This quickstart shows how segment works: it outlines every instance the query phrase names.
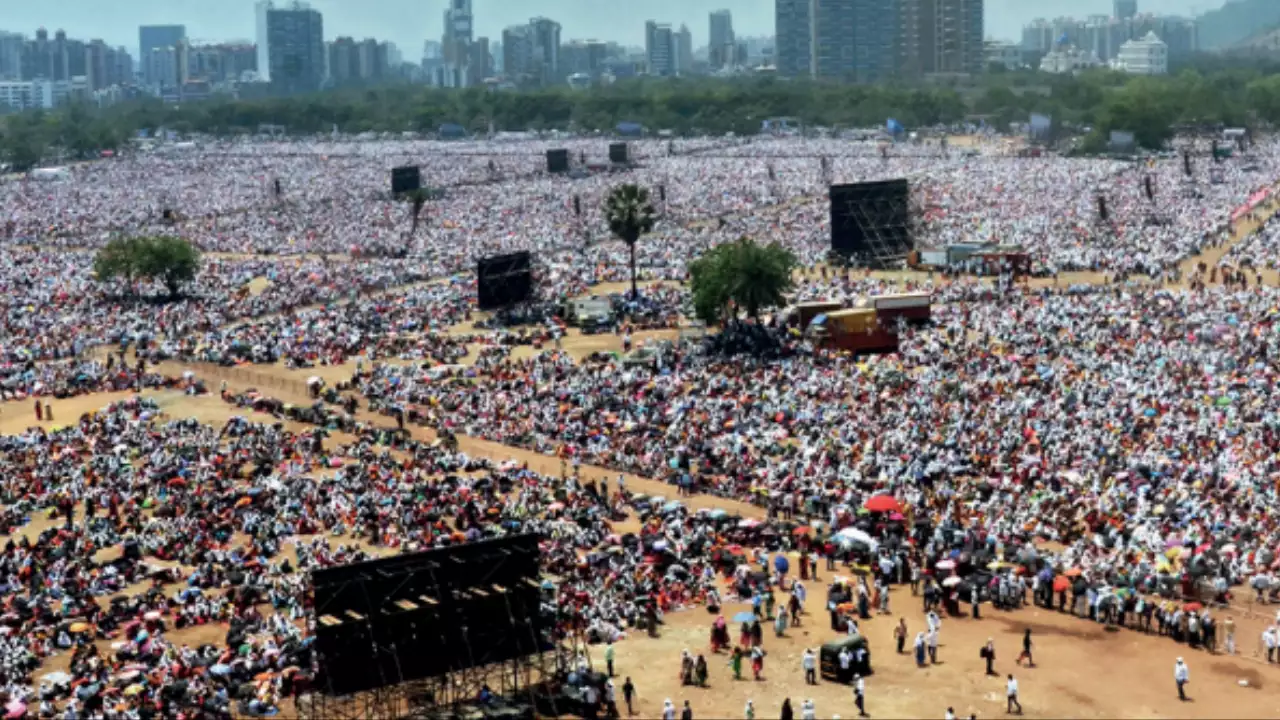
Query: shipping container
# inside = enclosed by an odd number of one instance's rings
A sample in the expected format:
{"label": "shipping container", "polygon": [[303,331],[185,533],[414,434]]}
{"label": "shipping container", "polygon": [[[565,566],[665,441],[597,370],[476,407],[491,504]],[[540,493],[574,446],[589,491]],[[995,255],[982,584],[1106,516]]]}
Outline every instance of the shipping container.
{"label": "shipping container", "polygon": [[807,328],[816,316],[823,314],[837,311],[843,308],[843,302],[834,300],[819,300],[800,303],[788,308],[789,323],[801,329]]}
{"label": "shipping container", "polygon": [[878,315],[882,325],[891,330],[894,326],[894,321],[900,317],[912,322],[928,322],[931,318],[931,292],[915,292],[874,296],[861,299],[858,303],[859,308],[873,309]]}
{"label": "shipping container", "polygon": [[889,352],[896,351],[898,346],[897,336],[883,327],[875,310],[867,308],[843,310],[817,316],[808,328],[807,333],[812,340],[820,346],[858,352]]}

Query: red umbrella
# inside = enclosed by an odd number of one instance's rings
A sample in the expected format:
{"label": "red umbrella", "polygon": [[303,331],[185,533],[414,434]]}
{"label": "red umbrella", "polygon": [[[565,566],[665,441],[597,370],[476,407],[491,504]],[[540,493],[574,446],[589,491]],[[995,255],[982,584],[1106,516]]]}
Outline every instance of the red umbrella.
{"label": "red umbrella", "polygon": [[900,502],[894,497],[887,495],[877,495],[868,499],[864,504],[864,508],[872,512],[901,512],[902,508]]}
{"label": "red umbrella", "polygon": [[1060,575],[1053,580],[1053,591],[1061,593],[1067,591],[1070,587],[1070,579],[1064,576]]}
{"label": "red umbrella", "polygon": [[1185,604],[1183,610],[1186,612],[1198,612],[1203,609],[1203,605],[1198,602],[1192,602]]}
{"label": "red umbrella", "polygon": [[810,528],[807,526],[801,526],[793,529],[793,535],[798,536],[806,535],[810,532]]}

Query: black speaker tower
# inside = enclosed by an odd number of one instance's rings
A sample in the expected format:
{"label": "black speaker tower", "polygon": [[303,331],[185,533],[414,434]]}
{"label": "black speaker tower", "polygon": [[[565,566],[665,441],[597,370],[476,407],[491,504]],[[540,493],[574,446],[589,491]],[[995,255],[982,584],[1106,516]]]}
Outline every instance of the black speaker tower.
{"label": "black speaker tower", "polygon": [[420,167],[414,166],[395,167],[391,172],[391,190],[392,194],[397,196],[421,188]]}
{"label": "black speaker tower", "polygon": [[567,149],[554,149],[546,151],[547,171],[550,173],[557,174],[569,172],[569,154]]}
{"label": "black speaker tower", "polygon": [[495,310],[512,306],[526,301],[532,293],[533,287],[531,254],[526,251],[499,256],[487,257],[480,260],[477,265],[478,308],[482,310]]}

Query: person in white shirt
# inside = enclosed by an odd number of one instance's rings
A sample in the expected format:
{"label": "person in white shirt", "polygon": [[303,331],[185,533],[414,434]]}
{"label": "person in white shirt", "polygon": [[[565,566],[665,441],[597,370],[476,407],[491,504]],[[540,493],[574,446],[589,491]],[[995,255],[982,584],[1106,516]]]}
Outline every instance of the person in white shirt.
{"label": "person in white shirt", "polygon": [[937,654],[939,643],[939,634],[938,629],[934,628],[927,633],[927,644],[930,663],[937,664]]}
{"label": "person in white shirt", "polygon": [[861,675],[855,675],[853,689],[855,697],[855,703],[859,712],[859,717],[869,717],[865,710],[865,681]]}
{"label": "person in white shirt", "polygon": [[745,706],[744,711],[744,720],[755,720],[755,711],[752,699],[748,699]]}
{"label": "person in white shirt", "polygon": [[813,685],[817,685],[816,674],[816,657],[812,649],[806,649],[802,657],[802,667],[804,671],[806,684]]}
{"label": "person in white shirt", "polygon": [[1266,652],[1267,663],[1274,662],[1277,649],[1280,644],[1280,633],[1274,625],[1266,629],[1262,634],[1262,642]]}
{"label": "person in white shirt", "polygon": [[816,710],[814,702],[812,699],[806,699],[802,705],[802,720],[816,720]]}
{"label": "person in white shirt", "polygon": [[952,707],[948,707],[944,716],[944,720],[956,720],[956,716]]}
{"label": "person in white shirt", "polygon": [[1189,670],[1182,657],[1177,657],[1175,664],[1175,680],[1180,700],[1185,701],[1188,699],[1185,693],[1184,688],[1185,684],[1189,682]]}
{"label": "person in white shirt", "polygon": [[1007,713],[1014,713],[1016,708],[1016,714],[1022,714],[1023,710],[1018,699],[1018,683],[1012,674],[1009,673],[1006,686],[1007,692]]}
{"label": "person in white shirt", "polygon": [[611,717],[618,717],[618,713],[616,701],[616,689],[613,680],[608,680],[606,684],[605,693],[605,700],[607,713]]}
{"label": "person in white shirt", "polygon": [[931,610],[926,615],[926,622],[928,630],[940,630],[941,623],[941,619],[937,613]]}
{"label": "person in white shirt", "polygon": [[663,720],[675,720],[676,712],[675,708],[671,700],[669,698],[664,701],[662,716]]}

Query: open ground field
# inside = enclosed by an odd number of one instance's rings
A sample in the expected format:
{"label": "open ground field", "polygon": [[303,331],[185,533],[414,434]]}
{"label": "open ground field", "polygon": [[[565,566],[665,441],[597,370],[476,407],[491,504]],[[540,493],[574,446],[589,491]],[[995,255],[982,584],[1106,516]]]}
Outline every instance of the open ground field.
{"label": "open ground field", "polygon": [[[1254,651],[1269,608],[1223,610],[1217,617],[1234,616],[1243,656],[1229,657],[1192,650],[1169,639],[1123,630],[1111,631],[1098,624],[1037,608],[1005,613],[987,609],[983,619],[951,618],[944,621],[939,664],[917,669],[910,657],[893,653],[892,628],[900,616],[906,618],[910,637],[925,626],[919,603],[904,587],[892,592],[892,613],[863,623],[864,634],[870,637],[875,675],[867,680],[867,707],[872,717],[941,717],[949,706],[960,716],[992,717],[1005,714],[1004,674],[1012,672],[1019,678],[1021,702],[1028,717],[1159,717],[1280,717],[1280,670],[1260,660]],[[619,676],[630,676],[639,691],[635,717],[658,717],[665,698],[678,706],[689,700],[697,717],[741,717],[747,699],[754,700],[758,717],[774,717],[783,698],[790,697],[798,713],[801,700],[813,697],[820,717],[856,716],[849,687],[828,683],[806,688],[800,666],[801,652],[834,638],[823,607],[825,582],[833,573],[824,569],[819,581],[810,581],[805,623],[778,639],[766,627],[764,646],[769,653],[763,680],[733,680],[723,658],[712,659],[709,688],[680,687],[677,679],[680,651],[707,652],[710,617],[701,607],[669,614],[659,639],[634,635],[617,646]],[[259,365],[230,369],[201,364],[164,363],[165,372],[193,371],[215,388],[224,380],[233,391],[253,387],[290,402],[307,402],[303,382],[314,374],[333,384],[350,379],[354,362],[302,370]],[[194,397],[166,391],[147,392],[170,418],[193,417],[216,426],[243,412],[214,396]],[[547,475],[561,472],[559,459],[476,438],[462,437],[459,445],[470,454],[522,462]],[[40,423],[47,428],[67,423],[129,393],[113,393],[50,401],[55,419]],[[564,340],[563,347],[578,359],[596,351],[620,351],[620,335],[583,336],[573,329]],[[0,433],[18,433],[36,424],[29,402],[0,404]],[[709,496],[688,499],[693,508],[719,508],[747,517],[764,517],[759,507]],[[168,633],[175,642],[194,645],[221,640],[226,627],[210,625]],[[1173,661],[1179,655],[1186,657],[1191,671],[1190,702],[1179,702],[1173,683]],[[1022,635],[1028,627],[1034,634],[1036,667],[1014,666]],[[655,480],[628,475],[629,489],[675,497],[675,488]],[[990,637],[997,647],[996,677],[986,677],[977,650]],[[635,344],[676,338],[678,330],[635,333]],[[1063,273],[1059,284],[1103,282],[1095,273]],[[1187,269],[1202,261],[1213,266],[1229,248],[1229,244],[1186,262]],[[54,521],[39,516],[19,532],[33,538]],[[64,653],[49,660],[41,673],[66,667],[69,657]],[[923,280],[923,273],[880,273],[884,278]],[[584,476],[617,476],[604,468],[583,467]],[[361,420],[390,424],[390,419],[361,411]],[[538,351],[531,346],[516,347],[512,357],[526,357]],[[748,606],[730,603],[722,611],[727,618]],[[1262,275],[1268,284],[1280,283],[1280,275],[1269,270]],[[621,283],[595,287],[597,293],[619,291]],[[412,428],[415,437],[433,439],[431,430]],[[254,280],[252,293],[264,292],[266,279]],[[1237,241],[1257,223],[1244,223],[1238,228]],[[453,328],[452,333],[474,332],[467,323]],[[592,651],[597,666],[603,666],[600,646]],[[633,529],[633,520],[618,524],[619,532]],[[479,346],[473,346],[464,362],[474,361]],[[146,584],[129,589],[129,593],[144,592]],[[274,422],[270,417],[249,415],[251,419]],[[1277,211],[1274,204],[1263,209],[1264,215]],[[285,424],[301,432],[306,426]],[[328,442],[344,441],[337,433]]]}

